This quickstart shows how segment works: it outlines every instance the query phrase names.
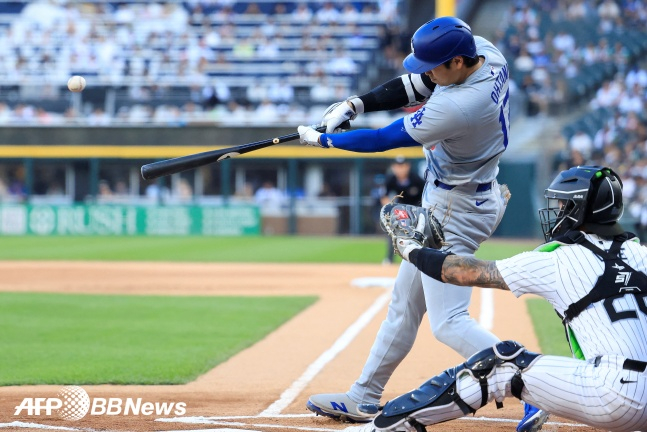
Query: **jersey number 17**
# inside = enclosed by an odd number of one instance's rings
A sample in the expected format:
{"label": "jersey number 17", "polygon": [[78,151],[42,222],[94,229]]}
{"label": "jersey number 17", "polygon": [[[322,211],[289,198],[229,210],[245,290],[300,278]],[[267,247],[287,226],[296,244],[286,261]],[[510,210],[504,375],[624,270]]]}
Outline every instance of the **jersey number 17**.
{"label": "jersey number 17", "polygon": [[[505,94],[500,110],[499,118],[499,122],[501,126],[504,139],[504,148],[507,148],[508,144],[508,135],[510,126],[509,121],[510,112],[509,109],[506,109],[509,98],[509,88]],[[506,116],[506,110],[507,112],[507,119]]]}

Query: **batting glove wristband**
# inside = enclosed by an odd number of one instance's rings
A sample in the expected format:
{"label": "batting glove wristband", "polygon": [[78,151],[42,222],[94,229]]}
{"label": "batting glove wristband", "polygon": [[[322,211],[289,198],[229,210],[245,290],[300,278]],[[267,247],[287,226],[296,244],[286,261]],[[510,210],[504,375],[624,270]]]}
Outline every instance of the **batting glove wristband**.
{"label": "batting glove wristband", "polygon": [[351,96],[345,101],[335,103],[329,106],[324,113],[321,126],[327,126],[326,133],[336,133],[343,132],[350,129],[350,120],[354,120],[358,114],[362,113],[364,106],[362,100],[355,96]]}
{"label": "batting glove wristband", "polygon": [[322,134],[316,130],[311,126],[302,126],[298,126],[297,130],[300,136],[300,142],[306,146],[310,146],[324,148],[328,148],[328,145],[324,145],[320,142],[320,138]]}

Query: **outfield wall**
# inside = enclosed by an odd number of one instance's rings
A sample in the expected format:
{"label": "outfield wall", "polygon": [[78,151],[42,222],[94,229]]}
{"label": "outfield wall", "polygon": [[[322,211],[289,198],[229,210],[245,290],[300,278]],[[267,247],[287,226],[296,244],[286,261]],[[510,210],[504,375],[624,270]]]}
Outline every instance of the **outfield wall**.
{"label": "outfield wall", "polygon": [[[379,234],[377,219],[379,207],[376,195],[394,158],[401,154],[411,161],[413,168],[424,174],[425,162],[420,148],[408,148],[368,154],[301,146],[298,142],[274,146],[219,163],[152,181],[141,179],[140,168],[146,163],[293,133],[291,128],[223,128],[210,126],[198,127],[113,127],[109,128],[17,127],[4,128],[0,138],[0,203],[57,206],[91,205],[160,206],[228,206],[234,204],[254,204],[253,192],[268,180],[284,193],[284,200],[275,208],[260,207],[260,232],[264,234]],[[534,186],[536,174],[533,163],[505,161],[501,164],[500,183],[509,183],[513,198],[496,235],[510,237],[534,237],[538,235]],[[31,214],[33,208],[25,207],[26,214]]]}

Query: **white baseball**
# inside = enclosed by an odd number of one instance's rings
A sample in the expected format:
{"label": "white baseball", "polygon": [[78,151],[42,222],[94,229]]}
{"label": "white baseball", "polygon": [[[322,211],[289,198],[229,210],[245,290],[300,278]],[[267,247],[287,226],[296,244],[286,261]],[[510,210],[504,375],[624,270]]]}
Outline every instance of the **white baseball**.
{"label": "white baseball", "polygon": [[67,85],[69,90],[73,92],[79,92],[83,91],[86,86],[86,80],[81,76],[76,75],[71,77],[68,81]]}

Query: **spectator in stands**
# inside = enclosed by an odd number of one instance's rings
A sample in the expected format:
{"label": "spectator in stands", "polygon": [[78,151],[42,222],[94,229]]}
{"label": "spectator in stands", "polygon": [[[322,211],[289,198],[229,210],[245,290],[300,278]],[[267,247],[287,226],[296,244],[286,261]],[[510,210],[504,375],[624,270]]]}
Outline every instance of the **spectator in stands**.
{"label": "spectator in stands", "polygon": [[264,99],[256,108],[254,118],[254,122],[258,122],[260,124],[271,124],[277,120],[279,116],[279,112],[278,112],[277,107],[273,102],[268,99]]}
{"label": "spectator in stands", "polygon": [[[593,148],[593,142],[590,136],[586,132],[582,130],[578,130],[571,138],[569,141],[569,147],[571,150],[575,150],[581,153],[586,160],[591,155]],[[613,164],[608,166],[614,166]]]}
{"label": "spectator in stands", "polygon": [[639,84],[637,83],[631,88],[629,88],[622,93],[618,105],[618,109],[623,113],[627,113],[631,112],[638,113],[643,110],[643,99],[642,90]]}
{"label": "spectator in stands", "polygon": [[109,126],[112,121],[111,116],[106,113],[101,107],[97,107],[89,114],[87,118],[87,122],[89,126]]}
{"label": "spectator in stands", "polygon": [[596,95],[591,104],[592,108],[605,107],[610,107],[618,105],[620,94],[620,88],[616,81],[605,80],[600,88],[596,91]]}
{"label": "spectator in stands", "polygon": [[355,24],[359,21],[360,15],[359,11],[355,7],[352,3],[346,3],[343,7],[341,12],[339,16],[339,21],[342,23],[351,24]]}
{"label": "spectator in stands", "polygon": [[647,88],[647,70],[641,68],[638,64],[634,64],[630,69],[626,75],[625,80],[625,84],[627,88],[634,88],[634,85],[637,84],[644,89]]}
{"label": "spectator in stands", "polygon": [[305,2],[303,2],[298,4],[294,11],[292,13],[292,17],[293,21],[300,23],[308,23],[312,20],[313,14],[312,10],[308,6]]}
{"label": "spectator in stands", "polygon": [[315,18],[317,22],[322,24],[331,23],[335,23],[339,22],[339,18],[340,14],[338,10],[337,10],[332,2],[325,2],[321,8],[315,13]]}
{"label": "spectator in stands", "polygon": [[560,30],[555,36],[552,41],[553,48],[561,52],[566,53],[574,53],[576,45],[575,38],[564,30]]}
{"label": "spectator in stands", "polygon": [[109,201],[113,194],[113,192],[108,181],[104,179],[101,179],[98,184],[98,198],[103,202]]}
{"label": "spectator in stands", "polygon": [[291,103],[294,99],[294,88],[289,84],[285,78],[280,79],[272,82],[272,83],[268,89],[267,95],[270,101],[277,104],[284,103]]}
{"label": "spectator in stands", "polygon": [[263,182],[262,186],[255,192],[254,197],[256,204],[257,204],[264,209],[280,209],[286,201],[285,194],[275,186],[273,182],[268,180]]}
{"label": "spectator in stands", "polygon": [[247,15],[262,15],[262,13],[258,4],[253,2],[248,4],[244,12],[243,13]]}
{"label": "spectator in stands", "polygon": [[329,60],[325,68],[328,73],[335,75],[354,74],[358,69],[357,63],[354,61],[347,51],[343,50],[343,47],[338,47],[335,52],[331,60]]}
{"label": "spectator in stands", "polygon": [[232,54],[235,58],[242,59],[249,59],[255,57],[255,46],[251,38],[242,38],[244,39],[237,40],[234,45],[232,50]]}
{"label": "spectator in stands", "polygon": [[528,52],[525,46],[523,46],[519,54],[514,61],[514,66],[516,71],[523,74],[527,74],[533,71],[535,63],[532,57]]}
{"label": "spectator in stands", "polygon": [[572,21],[578,20],[586,17],[589,13],[589,8],[587,4],[584,0],[575,0],[569,3],[567,10],[567,18]]}
{"label": "spectator in stands", "polygon": [[616,21],[620,17],[621,11],[618,5],[615,0],[603,0],[598,6],[597,10],[598,14],[601,20],[612,23]]}
{"label": "spectator in stands", "polygon": [[280,53],[279,43],[278,43],[276,38],[271,38],[266,37],[261,39],[257,46],[256,51],[256,57],[263,59],[276,59],[279,57]]}

